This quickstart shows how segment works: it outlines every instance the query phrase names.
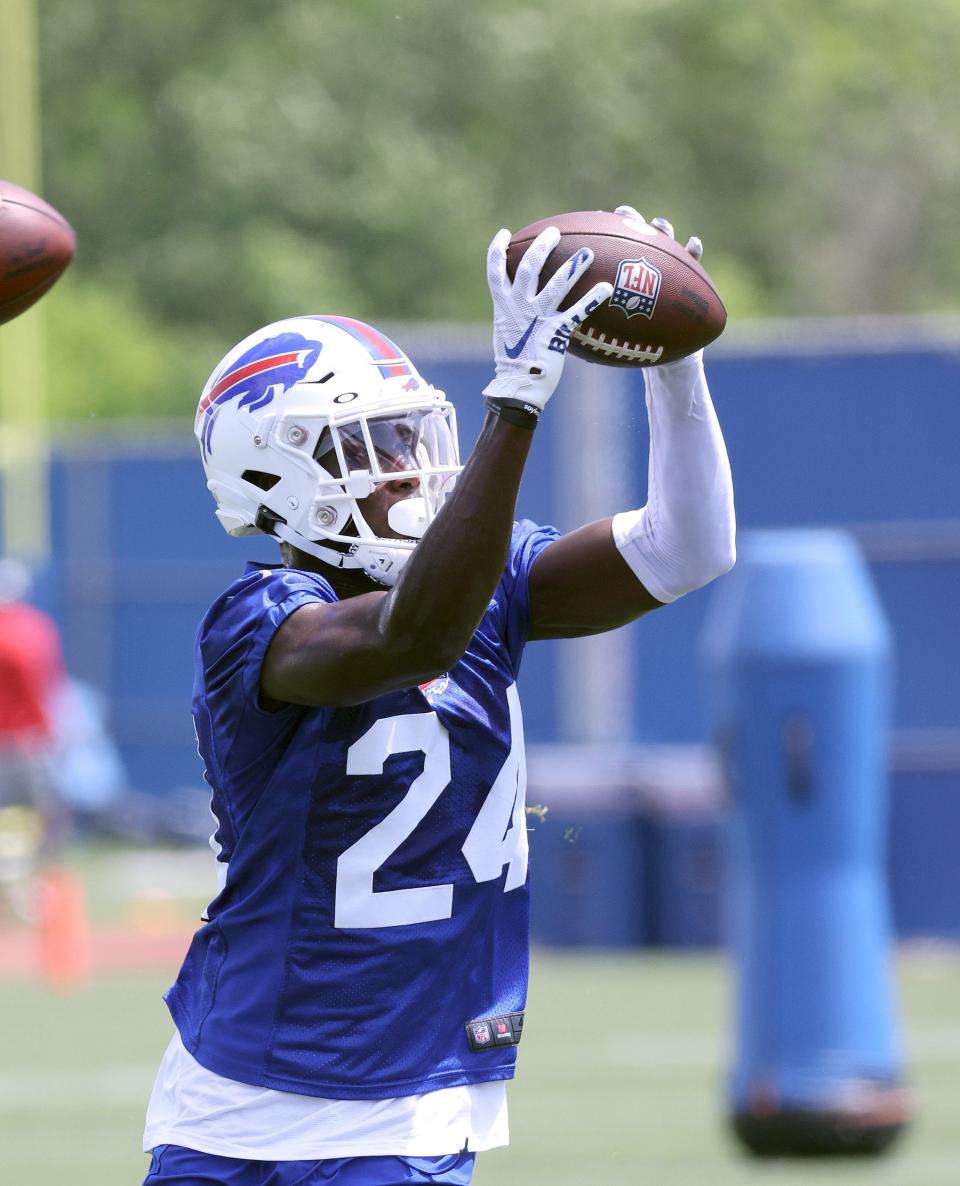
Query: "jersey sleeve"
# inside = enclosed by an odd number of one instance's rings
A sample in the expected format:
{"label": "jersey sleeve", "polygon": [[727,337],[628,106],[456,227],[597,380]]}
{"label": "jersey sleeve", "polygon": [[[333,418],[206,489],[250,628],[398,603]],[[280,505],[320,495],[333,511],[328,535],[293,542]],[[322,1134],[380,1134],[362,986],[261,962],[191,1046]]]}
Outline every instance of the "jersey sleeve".
{"label": "jersey sleeve", "polygon": [[198,641],[198,671],[209,697],[226,691],[244,702],[233,707],[262,712],[259,696],[260,673],[267,650],[279,626],[296,610],[309,603],[336,601],[336,596],[326,580],[316,574],[281,568],[264,568],[249,571],[212,607],[203,624]]}
{"label": "jersey sleeve", "polygon": [[540,527],[526,519],[514,524],[508,563],[496,594],[499,611],[501,633],[515,672],[519,669],[522,652],[529,633],[530,616],[529,574],[533,563],[542,550],[559,538],[560,532],[554,527]]}
{"label": "jersey sleeve", "polygon": [[[317,574],[279,568],[251,568],[214,603],[201,625],[196,642],[193,711],[199,751],[205,767],[207,781],[219,789],[233,785],[237,771],[247,776],[260,770],[260,782],[265,784],[303,710],[302,706],[289,704],[274,712],[261,705],[259,693],[260,672],[269,645],[282,622],[303,605],[337,599],[328,583]],[[221,819],[221,832],[227,824]]]}

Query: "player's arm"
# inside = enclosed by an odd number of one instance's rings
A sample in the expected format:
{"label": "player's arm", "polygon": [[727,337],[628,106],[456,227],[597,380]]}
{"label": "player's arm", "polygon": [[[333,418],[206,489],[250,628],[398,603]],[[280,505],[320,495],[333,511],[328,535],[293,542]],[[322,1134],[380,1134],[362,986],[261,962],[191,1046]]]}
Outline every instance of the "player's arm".
{"label": "player's arm", "polygon": [[731,472],[724,442],[705,378],[701,352],[688,358],[644,372],[650,429],[648,500],[645,507],[585,526],[548,546],[535,560],[530,571],[531,638],[564,637],[595,633],[615,628],[708,583],[731,568],[735,560],[735,517]]}
{"label": "player's arm", "polygon": [[488,605],[505,566],[512,532],[517,492],[536,421],[560,378],[570,324],[611,294],[609,285],[598,286],[562,314],[558,308],[593,259],[587,251],[570,260],[537,292],[541,267],[559,239],[559,233],[548,229],[526,251],[512,284],[506,279],[505,260],[509,231],[500,231],[488,255],[488,276],[494,300],[496,376],[484,391],[491,410],[479,440],[454,489],[409,558],[394,589],[350,597],[333,604],[316,603],[297,610],[280,626],[267,652],[261,672],[261,690],[268,701],[331,706],[358,704],[394,689],[413,686],[446,671],[462,657]]}
{"label": "player's arm", "polygon": [[261,673],[261,691],[269,701],[338,706],[359,703],[396,688],[411,686],[444,672],[462,656],[504,568],[513,523],[516,494],[533,433],[490,415],[452,494],[414,550],[394,588],[352,596],[331,604],[318,602],[301,607],[281,624],[266,654]]}
{"label": "player's arm", "polygon": [[532,565],[530,575],[531,618],[529,636],[531,640],[577,637],[603,632],[623,625],[664,604],[653,596],[630,568],[614,541],[611,518],[607,518],[584,526],[562,537],[541,552]]}
{"label": "player's arm", "polygon": [[[534,562],[530,572],[531,638],[569,637],[602,632],[624,624],[703,585],[729,570],[735,561],[735,517],[731,474],[727,453],[706,380],[701,350],[691,357],[644,372],[650,439],[647,506],[578,529],[546,548]],[[703,250],[699,239],[691,238],[685,248],[698,260]],[[652,221],[672,237],[673,227],[663,218]],[[617,211],[637,215],[628,206]]]}

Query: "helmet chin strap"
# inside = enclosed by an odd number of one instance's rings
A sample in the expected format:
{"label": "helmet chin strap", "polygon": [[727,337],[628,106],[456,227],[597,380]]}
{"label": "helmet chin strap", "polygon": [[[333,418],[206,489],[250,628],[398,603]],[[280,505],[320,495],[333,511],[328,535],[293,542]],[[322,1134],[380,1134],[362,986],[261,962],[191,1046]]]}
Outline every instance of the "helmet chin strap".
{"label": "helmet chin strap", "polygon": [[310,540],[289,528],[285,523],[277,521],[272,524],[272,534],[283,541],[333,567],[341,569],[363,569],[372,580],[386,587],[394,585],[409,554],[406,550],[392,549],[388,546],[378,546],[359,541],[353,552],[342,552],[330,546]]}

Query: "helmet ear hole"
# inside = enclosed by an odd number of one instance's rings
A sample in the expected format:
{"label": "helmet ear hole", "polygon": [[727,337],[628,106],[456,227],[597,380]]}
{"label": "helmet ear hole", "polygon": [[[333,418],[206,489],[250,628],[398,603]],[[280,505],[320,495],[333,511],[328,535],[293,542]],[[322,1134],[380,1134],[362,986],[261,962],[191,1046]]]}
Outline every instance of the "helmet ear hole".
{"label": "helmet ear hole", "polygon": [[269,491],[281,480],[280,476],[262,471],[247,469],[241,475],[241,479],[264,491]]}

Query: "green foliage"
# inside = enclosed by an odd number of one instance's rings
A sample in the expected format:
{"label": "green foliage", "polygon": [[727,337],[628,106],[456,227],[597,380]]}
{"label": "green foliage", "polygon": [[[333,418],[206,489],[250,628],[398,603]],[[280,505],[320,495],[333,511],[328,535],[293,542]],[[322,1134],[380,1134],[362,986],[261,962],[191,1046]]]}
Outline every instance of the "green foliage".
{"label": "green foliage", "polygon": [[47,300],[47,363],[50,416],[93,431],[102,418],[137,416],[191,418],[205,378],[223,351],[188,328],[168,326],[151,317],[138,302],[128,281],[123,287],[109,287],[69,273]]}
{"label": "green foliage", "polygon": [[587,9],[575,2],[400,0],[289,0],[274,6],[247,0],[102,0],[96,5],[40,0],[46,192],[79,230],[78,278],[160,322],[227,345],[266,320],[306,310],[336,310],[375,320],[479,320],[489,315],[482,254],[499,226],[517,227],[551,212],[631,202],[648,215],[668,213],[680,234],[699,233],[732,315],[908,312],[956,307],[960,268],[955,195],[960,177],[960,144],[953,125],[960,102],[960,0],[931,0],[912,8],[890,0],[765,0],[598,0]]}

